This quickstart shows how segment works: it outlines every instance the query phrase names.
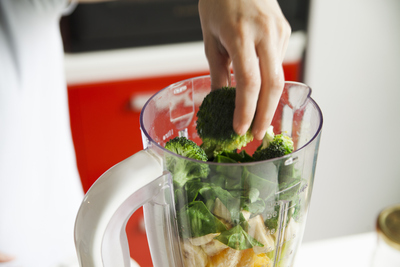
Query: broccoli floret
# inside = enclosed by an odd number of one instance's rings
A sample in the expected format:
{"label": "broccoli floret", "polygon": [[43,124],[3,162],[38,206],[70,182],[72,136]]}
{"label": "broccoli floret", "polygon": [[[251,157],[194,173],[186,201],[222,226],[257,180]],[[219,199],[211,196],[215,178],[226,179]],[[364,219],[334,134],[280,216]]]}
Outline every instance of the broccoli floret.
{"label": "broccoli floret", "polygon": [[197,115],[197,132],[203,143],[201,146],[205,151],[208,157],[211,158],[224,151],[232,151],[243,147],[253,140],[253,137],[249,129],[243,136],[239,136],[233,129],[233,118],[235,106],[236,88],[232,87],[224,87],[220,89],[212,91],[205,97],[199,108]]}
{"label": "broccoli floret", "polygon": [[294,149],[292,140],[289,136],[282,134],[274,135],[272,126],[270,126],[264,138],[261,146],[257,148],[252,157],[257,161],[265,160],[280,157],[292,153]]}
{"label": "broccoli floret", "polygon": [[[182,187],[189,180],[197,178],[206,178],[209,172],[209,168],[207,164],[203,163],[195,162],[185,159],[166,155],[166,165],[168,170],[172,173],[173,177],[174,184],[179,187]],[[199,147],[196,143],[190,140],[185,137],[176,137],[166,142],[165,148],[172,152],[185,157],[197,160],[207,162],[207,157],[203,149]]]}

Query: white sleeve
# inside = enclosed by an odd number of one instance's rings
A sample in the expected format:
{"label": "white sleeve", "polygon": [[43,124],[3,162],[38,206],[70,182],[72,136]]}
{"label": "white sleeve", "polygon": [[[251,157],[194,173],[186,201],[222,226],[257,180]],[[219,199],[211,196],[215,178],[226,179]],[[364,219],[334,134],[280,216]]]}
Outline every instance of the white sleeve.
{"label": "white sleeve", "polygon": [[[3,40],[0,43],[0,55],[3,60],[1,66],[9,68],[13,66],[14,69],[2,73],[12,72],[19,74],[16,78],[20,80],[26,71],[23,67],[27,66],[26,61],[28,57],[32,57],[35,51],[46,52],[43,48],[56,45],[60,48],[60,44],[55,44],[60,41],[58,22],[63,12],[69,5],[69,0],[0,0],[0,38]],[[29,72],[33,71],[31,66]],[[59,54],[57,50],[56,55]]]}
{"label": "white sleeve", "polygon": [[0,252],[15,256],[15,260],[9,263],[1,263],[1,267],[27,266],[32,267],[48,267],[55,266],[75,253],[73,238],[74,221],[83,194],[77,170],[71,135],[69,120],[67,91],[64,74],[63,61],[64,56],[59,27],[59,20],[63,11],[68,4],[67,0],[0,0]]}
{"label": "white sleeve", "polygon": [[0,0],[5,3],[2,3],[7,6],[7,11],[15,13],[14,15],[18,13],[27,14],[27,13],[43,15],[47,15],[51,14],[56,16],[60,16],[65,9],[69,6],[69,0],[16,0],[18,1],[12,0]]}

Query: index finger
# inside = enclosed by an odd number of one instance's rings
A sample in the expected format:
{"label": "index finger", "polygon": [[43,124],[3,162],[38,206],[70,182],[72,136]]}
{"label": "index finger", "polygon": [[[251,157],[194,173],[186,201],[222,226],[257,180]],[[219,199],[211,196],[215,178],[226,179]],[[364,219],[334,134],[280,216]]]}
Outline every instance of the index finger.
{"label": "index finger", "polygon": [[261,83],[260,72],[258,63],[258,59],[254,45],[254,42],[246,41],[241,46],[237,46],[235,52],[231,53],[232,67],[234,72],[236,83],[236,95],[234,117],[233,125],[235,132],[240,135],[244,135],[251,125],[255,114]]}

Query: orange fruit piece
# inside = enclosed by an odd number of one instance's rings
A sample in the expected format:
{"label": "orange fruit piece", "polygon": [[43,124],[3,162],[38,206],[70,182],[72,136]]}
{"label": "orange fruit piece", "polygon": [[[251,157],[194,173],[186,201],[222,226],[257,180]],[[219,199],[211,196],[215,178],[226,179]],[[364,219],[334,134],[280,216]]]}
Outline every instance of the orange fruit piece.
{"label": "orange fruit piece", "polygon": [[257,254],[254,262],[254,267],[272,267],[272,261],[264,254],[259,254],[258,256]]}
{"label": "orange fruit piece", "polygon": [[227,248],[222,251],[216,255],[211,257],[211,259],[208,266],[217,267],[235,267],[239,266],[238,263],[241,258],[241,256],[242,252],[231,248]]}
{"label": "orange fruit piece", "polygon": [[265,253],[262,253],[257,255],[255,254],[253,249],[247,249],[242,252],[242,256],[237,266],[238,267],[270,267],[272,266],[272,262]]}
{"label": "orange fruit piece", "polygon": [[228,248],[214,256],[210,257],[210,260],[206,267],[272,267],[272,262],[268,256],[264,253],[259,254],[255,254],[253,249],[248,249],[241,251],[236,250]]}

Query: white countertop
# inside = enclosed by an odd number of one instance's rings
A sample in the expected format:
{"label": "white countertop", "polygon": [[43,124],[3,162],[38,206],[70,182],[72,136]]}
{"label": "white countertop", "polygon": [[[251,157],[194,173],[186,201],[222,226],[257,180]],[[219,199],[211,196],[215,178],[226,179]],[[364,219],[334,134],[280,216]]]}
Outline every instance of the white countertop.
{"label": "white countertop", "polygon": [[377,238],[376,233],[372,232],[367,233],[353,235],[318,241],[303,243],[300,248],[297,255],[295,267],[370,267],[375,248]]}

